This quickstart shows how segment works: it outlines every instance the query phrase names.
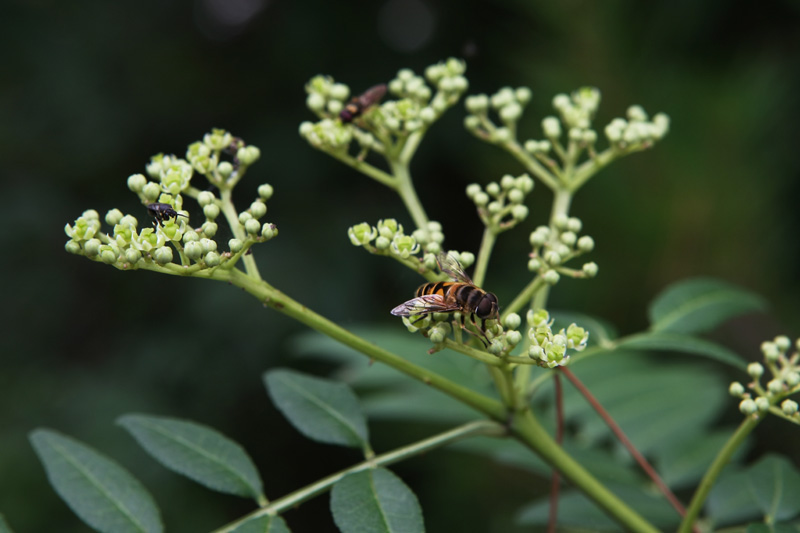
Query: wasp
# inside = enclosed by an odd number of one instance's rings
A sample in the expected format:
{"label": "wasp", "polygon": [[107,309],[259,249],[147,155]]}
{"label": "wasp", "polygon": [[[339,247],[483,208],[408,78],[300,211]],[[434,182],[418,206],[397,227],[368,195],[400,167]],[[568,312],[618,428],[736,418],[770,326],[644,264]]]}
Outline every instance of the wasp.
{"label": "wasp", "polygon": [[387,91],[387,87],[384,83],[371,87],[359,96],[352,98],[343,108],[339,116],[342,123],[349,123],[362,114],[366,109],[379,102],[383,97]]}
{"label": "wasp", "polygon": [[[466,329],[464,321],[466,315],[470,315],[472,323],[478,330],[488,346],[484,321],[498,318],[498,301],[495,295],[476,286],[455,257],[441,252],[436,258],[441,272],[449,276],[452,281],[429,282],[419,287],[415,293],[415,297],[394,308],[391,313],[396,316],[408,317],[414,315],[422,316],[437,312],[444,313],[461,312],[461,327]],[[476,316],[480,321],[480,327],[476,321]]]}
{"label": "wasp", "polygon": [[188,218],[188,216],[177,212],[170,204],[164,203],[152,203],[147,205],[147,208],[151,216],[152,216],[156,219],[156,223],[160,225],[163,221],[180,216]]}

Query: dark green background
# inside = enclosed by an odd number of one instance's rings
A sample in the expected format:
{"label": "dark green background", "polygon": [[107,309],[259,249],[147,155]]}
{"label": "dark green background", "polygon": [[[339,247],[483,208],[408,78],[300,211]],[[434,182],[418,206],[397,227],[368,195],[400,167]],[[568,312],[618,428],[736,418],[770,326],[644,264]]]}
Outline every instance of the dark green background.
{"label": "dark green background", "polygon": [[[671,133],[656,149],[616,162],[582,189],[571,210],[595,239],[600,275],[590,282],[563,281],[552,294],[551,305],[599,315],[628,333],[646,326],[645,304],[667,284],[691,275],[715,275],[763,294],[773,305],[768,315],[749,316],[715,332],[714,338],[754,359],[761,341],[780,333],[800,336],[798,120],[800,116],[800,22],[797,3],[788,1],[564,2],[427,2],[419,13],[387,15],[388,2],[267,1],[243,23],[228,23],[252,2],[63,2],[5,1],[0,18],[3,64],[0,79],[0,160],[2,164],[3,348],[0,360],[0,510],[17,532],[86,530],[49,488],[26,434],[41,425],[68,433],[117,458],[154,492],[170,531],[201,531],[217,527],[247,511],[251,504],[209,492],[168,473],[149,459],[113,421],[126,412],[144,412],[192,419],[214,426],[244,444],[264,473],[267,495],[274,498],[359,459],[354,453],[313,444],[300,438],[266,401],[260,373],[290,360],[289,339],[303,329],[230,286],[144,273],[124,273],[65,253],[63,226],[89,207],[103,213],[114,207],[146,217],[124,182],[157,152],[178,153],[212,127],[224,127],[262,149],[262,157],[237,191],[238,206],[245,208],[265,180],[276,188],[266,219],[279,225],[280,237],[255,251],[264,278],[300,301],[348,327],[367,322],[397,325],[387,311],[407,297],[419,281],[393,262],[367,255],[347,242],[346,227],[391,216],[408,222],[399,200],[382,187],[310,148],[297,132],[300,121],[313,119],[304,106],[304,83],[316,73],[330,74],[356,91],[389,79],[403,66],[417,70],[453,55],[467,59],[471,93],[493,92],[503,85],[530,86],[535,94],[521,127],[523,136],[538,137],[553,94],[592,84],[603,92],[597,130],[633,103],[671,115]],[[429,530],[503,531],[513,510],[546,481],[473,458],[438,452],[395,468],[420,495]],[[462,129],[463,107],[459,104],[428,134],[411,169],[428,214],[443,223],[449,247],[477,250],[481,229],[463,190],[470,181],[485,183],[522,170],[510,157],[475,140]],[[527,232],[546,220],[551,195],[541,185],[534,192],[529,220],[501,240],[485,286],[507,302],[526,279]],[[324,497],[286,515],[295,532],[332,530]],[[757,449],[797,450],[796,427],[768,422]],[[434,429],[383,425],[385,450],[430,433]],[[425,23],[432,24],[430,37],[414,44]]]}

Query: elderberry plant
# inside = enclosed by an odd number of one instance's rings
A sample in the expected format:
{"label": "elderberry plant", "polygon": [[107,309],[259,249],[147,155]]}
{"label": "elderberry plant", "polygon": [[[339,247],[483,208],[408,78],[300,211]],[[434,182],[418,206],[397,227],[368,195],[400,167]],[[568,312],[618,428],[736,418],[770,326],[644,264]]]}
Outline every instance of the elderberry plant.
{"label": "elderberry plant", "polygon": [[[129,176],[127,186],[156,217],[150,224],[114,208],[103,217],[89,209],[66,227],[66,251],[125,270],[141,270],[224,281],[241,288],[265,304],[364,356],[397,371],[394,377],[425,385],[413,395],[441,393],[478,415],[431,437],[386,451],[373,450],[361,398],[347,385],[278,368],[265,373],[264,381],[273,403],[304,436],[321,443],[361,449],[365,460],[286,495],[268,500],[257,468],[238,444],[208,427],[189,421],[145,415],[125,415],[119,420],[148,453],[165,466],[213,490],[253,499],[256,508],[215,531],[290,531],[282,512],[329,491],[333,520],[341,531],[424,531],[423,511],[412,490],[386,466],[461,440],[467,446],[477,436],[496,437],[485,456],[519,454],[519,444],[553,470],[551,495],[520,510],[520,523],[588,528],[602,520],[631,531],[654,531],[677,527],[683,531],[761,516],[771,525],[793,518],[800,510],[799,499],[768,493],[764,480],[797,490],[800,474],[772,458],[739,473],[755,487],[750,516],[710,505],[707,517],[698,518],[706,501],[716,502],[712,489],[717,481],[722,493],[733,483],[720,481],[723,468],[766,413],[800,425],[795,395],[800,389],[800,366],[787,336],[763,344],[765,362],[746,365],[731,351],[697,336],[734,315],[762,308],[761,299],[726,283],[705,279],[688,280],[664,291],[649,308],[650,328],[619,338],[600,319],[548,310],[549,291],[565,279],[590,280],[598,275],[598,265],[586,257],[596,245],[579,218],[569,213],[573,197],[592,176],[616,159],[652,147],[668,133],[670,119],[660,113],[651,117],[636,104],[602,128],[604,143],[594,124],[600,101],[600,90],[588,87],[552,98],[555,114],[541,120],[542,137],[520,140],[525,109],[535,96],[526,86],[466,97],[465,127],[472,135],[509,153],[523,171],[516,176],[503,168],[497,181],[467,183],[465,192],[485,230],[473,251],[446,249],[445,224],[429,218],[415,190],[409,165],[420,143],[441,116],[455,106],[468,90],[465,62],[453,58],[427,68],[422,76],[403,68],[394,79],[358,95],[329,76],[316,76],[306,84],[307,106],[318,120],[303,122],[298,130],[311,146],[396,192],[409,212],[411,228],[388,216],[374,223],[356,222],[345,231],[350,243],[374,255],[388,257],[419,274],[422,285],[391,338],[407,342],[424,335],[428,353],[410,342],[400,355],[347,330],[303,305],[262,279],[250,248],[278,236],[276,224],[263,221],[274,187],[264,183],[246,210],[236,210],[232,191],[260,155],[259,149],[223,130],[214,130],[189,146],[184,158],[160,154],[152,158],[145,173]],[[40,429],[30,436],[55,489],[85,522],[99,531],[162,531],[160,513],[151,495],[130,473],[92,448],[56,431]],[[746,371],[753,381],[728,387],[746,418],[717,451],[708,449],[704,430],[716,412],[704,393],[726,392],[709,374],[695,368],[675,374],[672,367],[652,363],[644,354],[651,351],[690,354]],[[531,252],[517,259],[531,274],[515,295],[500,294],[500,309],[479,310],[475,303],[490,294],[483,287],[496,239],[527,222],[532,215],[538,219],[526,235]],[[562,410],[561,376],[569,380],[603,419],[608,428]],[[613,433],[653,483],[645,486],[628,465],[615,466],[617,454],[598,452]],[[482,386],[433,369],[432,361],[466,361],[471,375],[485,374],[492,386]],[[527,202],[538,180],[553,197],[550,214],[531,213]],[[604,516],[588,514],[570,493],[559,494],[562,478],[589,500]],[[698,483],[687,509],[672,490]],[[195,200],[204,215],[201,221],[191,219],[185,200]],[[220,222],[227,224],[233,237],[226,243],[217,243]],[[541,422],[548,414],[557,416],[555,436]],[[692,401],[683,412],[674,404],[684,397]],[[666,470],[662,479],[644,455]],[[460,270],[475,266],[471,279]],[[616,409],[603,407],[617,399]],[[662,494],[654,499],[652,485]]]}

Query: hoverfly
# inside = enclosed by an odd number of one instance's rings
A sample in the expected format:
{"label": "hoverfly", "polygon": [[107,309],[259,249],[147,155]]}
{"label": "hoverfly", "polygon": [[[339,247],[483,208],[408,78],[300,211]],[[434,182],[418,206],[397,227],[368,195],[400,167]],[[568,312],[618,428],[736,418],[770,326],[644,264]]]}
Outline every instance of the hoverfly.
{"label": "hoverfly", "polygon": [[387,91],[387,87],[384,83],[371,87],[359,96],[352,98],[343,108],[339,116],[342,123],[349,123],[362,114],[366,109],[379,102],[383,97]]}
{"label": "hoverfly", "polygon": [[[414,315],[423,316],[432,313],[448,313],[457,311],[461,313],[461,326],[465,329],[464,319],[466,315],[470,315],[472,324],[480,331],[482,337],[488,342],[485,327],[485,321],[489,319],[496,319],[498,315],[498,301],[495,295],[476,286],[455,257],[442,252],[437,255],[437,262],[441,271],[450,277],[452,281],[429,282],[419,287],[415,293],[415,297],[394,308],[391,313],[396,316],[408,317]],[[475,320],[475,317],[481,320],[479,327]]]}
{"label": "hoverfly", "polygon": [[156,219],[156,223],[160,225],[163,221],[181,216],[188,218],[188,216],[177,212],[172,205],[165,203],[152,203],[147,205],[147,208],[151,216],[152,216]]}

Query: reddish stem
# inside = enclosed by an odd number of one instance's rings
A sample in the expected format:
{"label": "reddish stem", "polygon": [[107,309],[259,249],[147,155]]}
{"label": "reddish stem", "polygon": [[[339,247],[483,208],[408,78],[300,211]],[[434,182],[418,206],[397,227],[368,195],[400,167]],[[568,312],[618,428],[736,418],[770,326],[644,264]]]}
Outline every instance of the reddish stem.
{"label": "reddish stem", "polygon": [[589,403],[606,423],[618,439],[625,447],[644,471],[652,480],[665,496],[669,502],[683,518],[686,512],[685,508],[649,463],[633,445],[623,432],[619,426],[591,393],[575,375],[567,367],[560,367],[560,369],[567,378],[584,396]]}

